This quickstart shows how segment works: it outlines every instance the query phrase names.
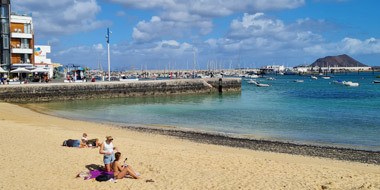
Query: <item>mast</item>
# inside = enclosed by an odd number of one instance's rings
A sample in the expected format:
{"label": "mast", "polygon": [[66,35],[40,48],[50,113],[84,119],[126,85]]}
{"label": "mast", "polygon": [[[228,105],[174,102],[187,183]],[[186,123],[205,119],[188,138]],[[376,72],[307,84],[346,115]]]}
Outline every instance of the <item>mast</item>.
{"label": "mast", "polygon": [[240,59],[240,54],[239,52],[238,62],[239,72],[240,76],[242,73],[241,72]]}
{"label": "mast", "polygon": [[193,59],[194,63],[194,67],[193,76],[195,79],[196,67],[196,56],[195,49],[193,49],[193,57],[194,61]]}
{"label": "mast", "polygon": [[99,71],[103,71],[102,65],[100,64],[100,60],[98,55],[98,69]]}

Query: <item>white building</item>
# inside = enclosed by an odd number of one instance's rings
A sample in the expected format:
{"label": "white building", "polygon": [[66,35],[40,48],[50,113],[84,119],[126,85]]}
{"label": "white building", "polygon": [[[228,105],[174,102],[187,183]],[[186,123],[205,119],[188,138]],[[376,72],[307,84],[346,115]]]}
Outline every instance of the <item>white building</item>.
{"label": "white building", "polygon": [[48,70],[49,72],[49,77],[52,78],[53,76],[53,66],[51,62],[51,59],[47,58],[47,54],[50,53],[51,53],[51,48],[50,46],[40,45],[35,45],[34,51],[35,59],[35,66],[38,68],[44,68]]}
{"label": "white building", "polygon": [[305,73],[311,70],[311,68],[307,66],[296,66],[298,67],[294,67],[293,70],[294,72],[301,73]]}
{"label": "white building", "polygon": [[270,70],[276,72],[281,72],[285,71],[285,67],[282,65],[269,65],[261,67],[261,69]]}

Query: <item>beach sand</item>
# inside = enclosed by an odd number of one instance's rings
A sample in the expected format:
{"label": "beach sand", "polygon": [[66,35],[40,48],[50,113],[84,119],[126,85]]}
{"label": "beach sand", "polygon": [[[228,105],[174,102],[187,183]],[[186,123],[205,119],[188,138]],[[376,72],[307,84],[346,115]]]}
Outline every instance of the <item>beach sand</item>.
{"label": "beach sand", "polygon": [[[138,132],[95,123],[64,119],[39,113],[14,104],[0,103],[0,152],[0,189],[146,189],[380,189],[380,166],[360,163],[334,160],[329,159],[259,151],[198,143],[171,137],[155,134]],[[99,138],[102,142],[108,134],[114,137],[114,143],[119,149],[123,157],[128,157],[128,164],[141,174],[144,180],[123,179],[116,182],[98,182],[75,177],[80,172],[103,165],[102,158],[97,148],[71,148],[60,146],[65,139],[80,139],[83,132],[87,132],[89,138]],[[153,179],[154,183],[146,183],[145,179]]]}

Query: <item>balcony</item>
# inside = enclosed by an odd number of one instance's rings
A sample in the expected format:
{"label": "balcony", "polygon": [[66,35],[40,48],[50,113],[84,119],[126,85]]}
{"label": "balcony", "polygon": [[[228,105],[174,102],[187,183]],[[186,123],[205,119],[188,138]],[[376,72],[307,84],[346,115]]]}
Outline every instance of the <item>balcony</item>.
{"label": "balcony", "polygon": [[33,35],[32,34],[24,33],[11,33],[11,38],[15,38],[26,39],[32,39],[33,37]]}
{"label": "balcony", "polygon": [[11,51],[11,53],[18,54],[33,54],[33,49],[29,49],[17,48],[12,48]]}

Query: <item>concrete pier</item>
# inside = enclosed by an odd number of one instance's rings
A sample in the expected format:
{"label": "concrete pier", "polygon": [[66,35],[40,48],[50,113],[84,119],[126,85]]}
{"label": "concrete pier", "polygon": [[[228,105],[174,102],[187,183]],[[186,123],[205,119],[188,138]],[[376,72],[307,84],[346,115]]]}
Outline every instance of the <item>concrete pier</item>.
{"label": "concrete pier", "polygon": [[167,80],[142,81],[126,82],[103,82],[71,83],[62,83],[40,84],[10,85],[0,85],[0,101],[16,103],[44,102],[53,101],[76,100],[80,99],[101,98],[113,98],[139,96],[147,96],[179,94],[194,94],[219,93],[220,88],[221,86],[223,92],[241,92],[241,78],[223,78],[221,82],[218,78],[212,78],[210,79],[189,79]]}

